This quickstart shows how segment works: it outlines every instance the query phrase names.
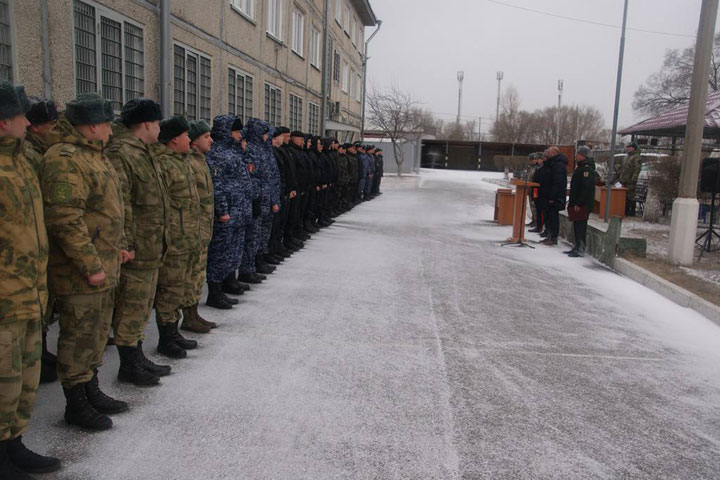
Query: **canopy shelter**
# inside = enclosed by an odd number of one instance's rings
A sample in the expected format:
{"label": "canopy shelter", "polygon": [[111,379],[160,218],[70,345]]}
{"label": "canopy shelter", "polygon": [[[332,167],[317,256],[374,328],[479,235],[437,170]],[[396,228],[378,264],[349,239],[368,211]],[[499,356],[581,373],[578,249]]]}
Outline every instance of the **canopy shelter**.
{"label": "canopy shelter", "polygon": [[[618,133],[622,135],[665,137],[684,137],[687,123],[689,104],[685,104],[653,117],[642,121],[634,125],[621,130]],[[712,91],[708,95],[705,112],[704,138],[720,139],[720,91]]]}

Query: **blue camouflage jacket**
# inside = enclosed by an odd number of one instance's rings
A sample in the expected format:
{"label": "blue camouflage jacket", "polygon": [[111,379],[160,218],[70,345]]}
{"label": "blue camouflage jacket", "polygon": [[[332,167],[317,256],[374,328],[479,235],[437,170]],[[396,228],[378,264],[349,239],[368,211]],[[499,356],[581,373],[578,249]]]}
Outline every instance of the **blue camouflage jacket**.
{"label": "blue camouflage jacket", "polygon": [[[261,203],[263,207],[268,208],[274,205],[279,205],[281,193],[281,181],[280,174],[270,138],[271,138],[272,132],[269,126],[266,122],[256,119],[250,119],[245,128],[243,135],[247,142],[247,148],[245,154],[248,162],[254,164],[254,176],[259,182]],[[262,137],[264,133],[268,133],[268,140],[264,141]]]}
{"label": "blue camouflage jacket", "polygon": [[207,156],[207,162],[213,180],[215,215],[220,216],[227,214],[231,215],[231,223],[240,220],[245,221],[252,216],[251,197],[251,185],[248,171],[241,163],[239,144],[232,138],[231,129],[235,117],[231,115],[221,115],[214,118],[211,134],[214,142]]}

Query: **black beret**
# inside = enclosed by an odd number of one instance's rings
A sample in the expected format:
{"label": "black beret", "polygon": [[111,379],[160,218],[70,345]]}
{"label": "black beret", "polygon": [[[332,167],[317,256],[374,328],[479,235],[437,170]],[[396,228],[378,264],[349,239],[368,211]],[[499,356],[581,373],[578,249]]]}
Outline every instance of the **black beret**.
{"label": "black beret", "polygon": [[184,116],[175,116],[165,120],[160,123],[160,133],[158,139],[160,143],[167,143],[184,133],[189,131],[189,125]]}
{"label": "black beret", "polygon": [[93,93],[84,93],[77,96],[77,98],[66,105],[65,115],[68,121],[73,125],[94,125],[114,121],[114,115],[111,103],[103,99],[99,94]]}
{"label": "black beret", "polygon": [[305,134],[302,132],[298,130],[291,132],[291,137],[305,137]]}
{"label": "black beret", "polygon": [[286,127],[282,126],[276,129],[276,132],[279,132],[279,134],[286,134],[290,133],[290,129]]}
{"label": "black beret", "polygon": [[162,113],[160,105],[151,99],[143,98],[135,98],[127,102],[122,108],[120,117],[123,124],[128,127],[132,125],[144,122],[152,122],[162,120]]}
{"label": "black beret", "polygon": [[243,124],[242,120],[240,118],[236,118],[233,122],[231,127],[231,131],[234,131],[243,130],[244,127]]}
{"label": "black beret", "polygon": [[276,138],[282,135],[284,133],[278,128],[273,131],[272,138]]}
{"label": "black beret", "polygon": [[353,146],[357,147],[361,147],[362,146],[362,142],[361,141],[357,141],[353,143]]}
{"label": "black beret", "polygon": [[6,81],[0,81],[0,120],[9,119],[28,112],[31,106],[23,86],[21,85],[14,85],[10,82]]}
{"label": "black beret", "polygon": [[58,120],[59,116],[59,113],[54,102],[36,97],[29,97],[30,109],[26,114],[27,120],[33,125],[39,125]]}
{"label": "black beret", "polygon": [[195,140],[202,135],[211,131],[211,128],[209,124],[203,120],[196,120],[189,122],[189,136],[191,141]]}

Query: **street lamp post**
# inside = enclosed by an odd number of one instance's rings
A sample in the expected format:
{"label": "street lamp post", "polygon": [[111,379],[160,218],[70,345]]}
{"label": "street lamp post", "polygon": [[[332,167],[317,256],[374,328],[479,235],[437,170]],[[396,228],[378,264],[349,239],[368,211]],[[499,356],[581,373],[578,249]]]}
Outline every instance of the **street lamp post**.
{"label": "street lamp post", "polygon": [[561,115],[562,95],[564,86],[564,82],[562,79],[558,81],[558,107],[557,111],[556,132],[555,143],[557,146],[560,142]]}
{"label": "street lamp post", "polygon": [[462,92],[464,76],[464,71],[457,71],[457,79],[459,83],[458,100],[457,124],[460,125],[461,119],[462,96]]}
{"label": "street lamp post", "polygon": [[681,169],[678,197],[673,203],[671,222],[669,255],[672,261],[682,265],[692,265],[697,231],[697,220],[699,205],[697,198],[697,187],[701,156],[701,150],[704,130],[708,85],[708,80],[718,6],[718,0],[703,0],[701,9],[691,84],[691,90]]}
{"label": "street lamp post", "polygon": [[504,72],[502,71],[498,71],[497,74],[498,88],[497,97],[496,114],[495,121],[497,122],[499,118],[500,101],[501,93],[501,84],[504,77]]}

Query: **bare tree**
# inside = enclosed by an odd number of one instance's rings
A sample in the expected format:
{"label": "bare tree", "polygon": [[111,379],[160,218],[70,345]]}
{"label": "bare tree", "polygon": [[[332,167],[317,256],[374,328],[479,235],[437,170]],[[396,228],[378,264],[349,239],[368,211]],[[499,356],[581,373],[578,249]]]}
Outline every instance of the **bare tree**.
{"label": "bare tree", "polygon": [[[694,46],[683,49],[671,49],[666,51],[662,68],[650,76],[644,85],[640,86],[634,95],[633,107],[637,113],[646,116],[653,116],[689,101],[695,50]],[[708,82],[711,91],[717,91],[720,87],[720,32],[715,37]]]}
{"label": "bare tree", "polygon": [[369,110],[369,117],[370,123],[383,132],[391,141],[398,170],[396,175],[401,176],[401,170],[404,159],[401,145],[406,142],[408,136],[416,133],[416,126],[414,122],[424,120],[425,116],[418,113],[417,102],[409,93],[405,92],[394,86],[388,90],[381,91],[373,87],[367,97],[367,103]]}

